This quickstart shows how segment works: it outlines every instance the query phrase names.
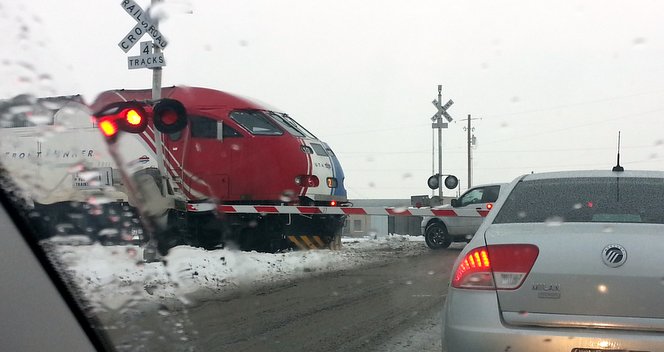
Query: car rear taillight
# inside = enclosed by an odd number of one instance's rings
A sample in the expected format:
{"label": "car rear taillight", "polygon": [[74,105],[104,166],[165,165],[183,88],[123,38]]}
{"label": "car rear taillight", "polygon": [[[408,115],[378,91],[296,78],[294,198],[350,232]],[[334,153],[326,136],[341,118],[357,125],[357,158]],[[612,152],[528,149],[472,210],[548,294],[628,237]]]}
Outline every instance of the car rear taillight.
{"label": "car rear taillight", "polygon": [[452,281],[452,287],[471,289],[488,289],[511,290],[519,288],[532,268],[539,253],[538,247],[528,244],[507,244],[505,245],[492,245],[475,248],[468,253],[458,265]]}

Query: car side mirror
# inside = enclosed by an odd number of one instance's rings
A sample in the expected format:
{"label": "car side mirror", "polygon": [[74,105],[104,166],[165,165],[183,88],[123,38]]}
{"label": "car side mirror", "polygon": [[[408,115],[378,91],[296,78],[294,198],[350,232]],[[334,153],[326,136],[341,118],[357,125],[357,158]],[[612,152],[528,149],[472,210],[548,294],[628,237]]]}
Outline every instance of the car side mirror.
{"label": "car side mirror", "polygon": [[452,199],[451,202],[451,206],[454,207],[458,207],[459,205],[459,201],[456,199]]}

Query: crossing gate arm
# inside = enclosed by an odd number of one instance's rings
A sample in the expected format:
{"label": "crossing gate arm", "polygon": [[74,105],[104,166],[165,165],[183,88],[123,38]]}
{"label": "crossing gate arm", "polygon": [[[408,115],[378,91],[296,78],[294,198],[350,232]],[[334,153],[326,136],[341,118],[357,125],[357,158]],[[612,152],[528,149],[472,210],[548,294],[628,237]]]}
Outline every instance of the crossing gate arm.
{"label": "crossing gate arm", "polygon": [[273,206],[269,205],[265,206],[257,205],[218,205],[217,210],[223,213],[274,214],[326,215],[324,214],[337,215],[372,215],[395,216],[425,216],[448,217],[466,216],[467,217],[485,217],[489,212],[485,210],[463,209],[441,209],[402,207],[329,207],[303,206]]}

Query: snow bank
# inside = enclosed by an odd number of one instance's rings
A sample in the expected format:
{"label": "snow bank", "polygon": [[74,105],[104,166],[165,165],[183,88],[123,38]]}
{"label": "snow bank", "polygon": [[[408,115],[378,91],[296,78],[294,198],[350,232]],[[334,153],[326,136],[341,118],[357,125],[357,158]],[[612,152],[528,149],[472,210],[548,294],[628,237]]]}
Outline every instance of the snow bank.
{"label": "snow bank", "polygon": [[391,235],[383,237],[343,238],[343,248],[339,250],[294,251],[283,253],[261,253],[222,249],[210,251],[186,246],[174,247],[162,262],[144,263],[141,257],[142,249],[137,246],[104,246],[97,244],[72,245],[62,241],[52,242],[53,253],[60,258],[65,270],[75,281],[94,308],[116,311],[139,300],[162,301],[177,299],[184,303],[232,294],[248,289],[270,285],[277,285],[310,275],[347,269],[402,256],[416,255],[428,250],[421,237]]}

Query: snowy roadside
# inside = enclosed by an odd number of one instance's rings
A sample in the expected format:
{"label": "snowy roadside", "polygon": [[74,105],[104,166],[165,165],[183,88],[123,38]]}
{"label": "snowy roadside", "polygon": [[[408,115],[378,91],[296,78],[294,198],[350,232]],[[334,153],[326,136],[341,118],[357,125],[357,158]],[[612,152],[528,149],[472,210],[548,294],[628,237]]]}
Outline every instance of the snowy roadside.
{"label": "snowy roadside", "polygon": [[318,274],[348,269],[397,257],[412,256],[429,250],[420,236],[389,235],[380,237],[343,238],[342,250],[296,251],[272,254],[222,249],[210,251],[186,246],[173,248],[163,262],[143,263],[140,256],[142,250],[136,246],[117,246],[56,244],[52,246],[54,253],[64,265],[65,269],[76,282],[90,303],[96,308],[116,311],[137,301],[168,301],[176,299],[186,304],[198,300],[230,294],[239,290],[287,283],[292,280]]}

